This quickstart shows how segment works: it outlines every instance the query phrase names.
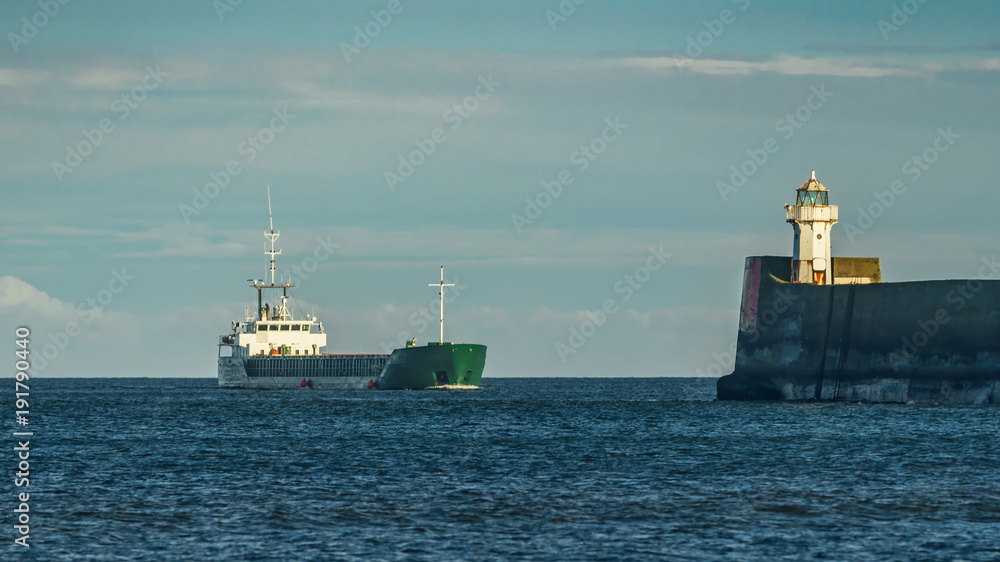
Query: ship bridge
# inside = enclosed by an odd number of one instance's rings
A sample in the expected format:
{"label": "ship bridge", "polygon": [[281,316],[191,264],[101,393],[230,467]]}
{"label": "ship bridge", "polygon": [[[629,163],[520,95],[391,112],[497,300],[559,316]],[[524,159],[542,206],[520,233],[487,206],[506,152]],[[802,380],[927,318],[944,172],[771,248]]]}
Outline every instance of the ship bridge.
{"label": "ship bridge", "polygon": [[320,355],[327,344],[327,337],[322,324],[314,317],[307,317],[306,320],[295,320],[291,318],[280,320],[251,320],[244,322],[234,322],[234,333],[220,338],[220,344],[233,348],[233,355],[242,356],[265,355]]}

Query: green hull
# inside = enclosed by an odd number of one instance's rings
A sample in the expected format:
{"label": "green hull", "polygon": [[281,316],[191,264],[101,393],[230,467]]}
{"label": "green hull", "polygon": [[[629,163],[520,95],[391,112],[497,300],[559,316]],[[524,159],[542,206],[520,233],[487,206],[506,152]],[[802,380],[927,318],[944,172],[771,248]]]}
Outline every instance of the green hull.
{"label": "green hull", "polygon": [[455,344],[447,342],[443,344],[431,343],[425,346],[402,348],[394,350],[376,384],[377,388],[386,390],[399,389],[422,389],[449,386],[479,386],[485,365],[486,346],[474,344]]}

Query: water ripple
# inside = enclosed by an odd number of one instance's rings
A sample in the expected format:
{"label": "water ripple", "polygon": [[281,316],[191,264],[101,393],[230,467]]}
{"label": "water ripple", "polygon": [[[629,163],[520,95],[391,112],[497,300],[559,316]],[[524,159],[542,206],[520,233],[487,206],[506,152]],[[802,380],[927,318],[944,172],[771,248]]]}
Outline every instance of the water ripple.
{"label": "water ripple", "polygon": [[489,379],[478,392],[238,392],[217,390],[213,380],[47,379],[37,382],[39,422],[32,445],[32,549],[15,557],[44,560],[192,559],[497,560],[797,559],[808,558],[901,560],[922,559],[997,560],[1000,556],[1000,410],[996,407],[785,403],[714,403],[714,379]]}

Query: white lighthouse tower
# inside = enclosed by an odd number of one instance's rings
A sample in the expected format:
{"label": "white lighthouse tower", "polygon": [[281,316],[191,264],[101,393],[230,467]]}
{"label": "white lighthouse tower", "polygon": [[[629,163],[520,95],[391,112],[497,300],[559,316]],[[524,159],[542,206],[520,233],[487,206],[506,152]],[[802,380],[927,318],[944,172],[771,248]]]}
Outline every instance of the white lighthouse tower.
{"label": "white lighthouse tower", "polygon": [[791,278],[792,282],[807,283],[822,285],[832,284],[830,230],[838,221],[838,207],[829,205],[828,198],[828,189],[816,179],[814,169],[810,177],[796,192],[796,205],[785,205],[786,213],[786,222],[792,223],[795,233],[793,250]]}

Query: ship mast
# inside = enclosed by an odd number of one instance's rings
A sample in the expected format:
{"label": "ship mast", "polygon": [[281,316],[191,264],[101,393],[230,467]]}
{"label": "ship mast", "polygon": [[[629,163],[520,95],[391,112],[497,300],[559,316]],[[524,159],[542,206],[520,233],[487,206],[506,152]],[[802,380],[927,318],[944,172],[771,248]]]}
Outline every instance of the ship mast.
{"label": "ship mast", "polygon": [[269,217],[269,229],[264,229],[264,236],[270,243],[270,250],[264,252],[270,257],[270,284],[266,284],[267,276],[259,284],[253,279],[253,286],[258,292],[258,303],[257,320],[271,320],[271,313],[265,313],[262,295],[264,289],[275,289],[279,288],[283,290],[280,307],[275,306],[274,310],[279,320],[292,320],[286,306],[287,290],[293,286],[288,282],[281,285],[275,285],[275,255],[281,254],[281,249],[275,250],[274,245],[281,232],[273,230],[273,219],[269,187],[268,184],[267,189]]}
{"label": "ship mast", "polygon": [[274,286],[275,264],[275,260],[274,256],[281,253],[280,249],[276,251],[274,249],[274,243],[279,236],[281,231],[275,232],[273,228],[273,222],[269,186],[268,184],[267,189],[269,216],[270,234],[266,230],[263,235],[270,241],[271,249],[265,253],[270,255],[270,285]]}
{"label": "ship mast", "polygon": [[443,264],[440,268],[440,282],[437,284],[428,284],[428,286],[438,286],[439,290],[440,306],[439,304],[440,316],[440,327],[439,344],[443,344],[444,307],[443,288],[449,286],[454,286],[454,284],[444,282],[443,269]]}

